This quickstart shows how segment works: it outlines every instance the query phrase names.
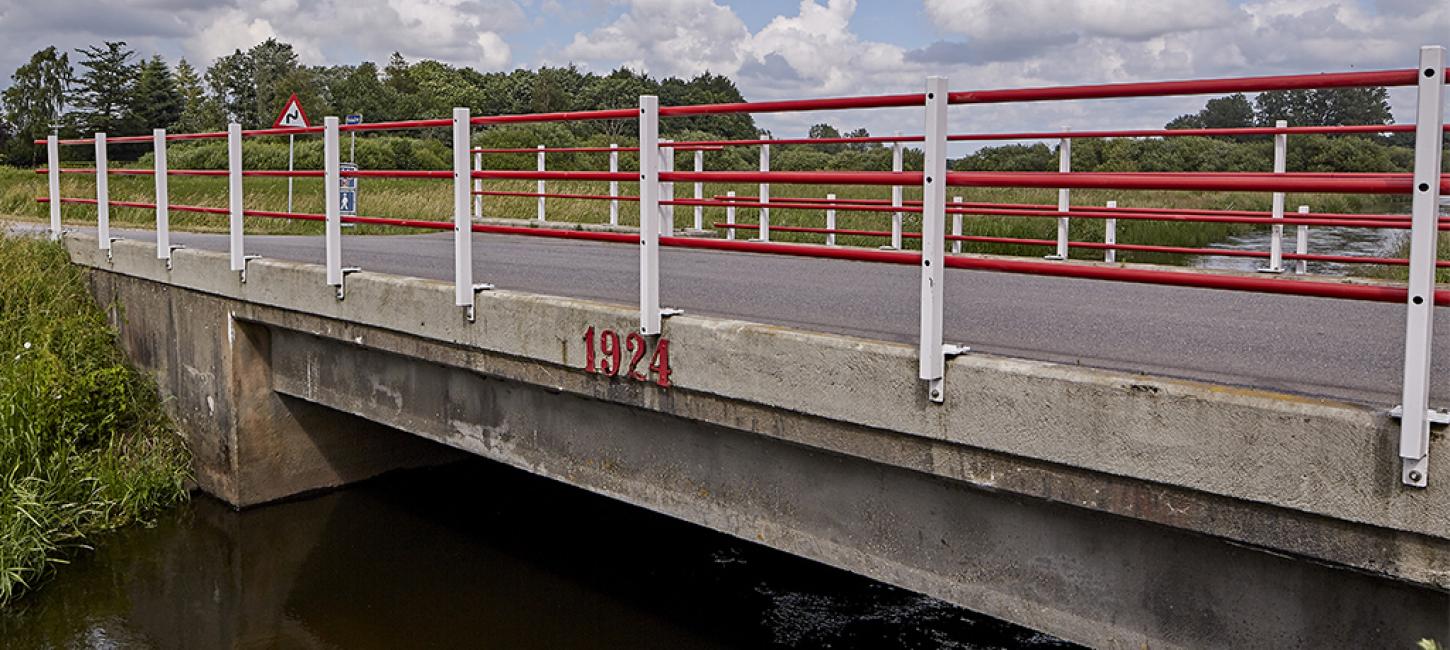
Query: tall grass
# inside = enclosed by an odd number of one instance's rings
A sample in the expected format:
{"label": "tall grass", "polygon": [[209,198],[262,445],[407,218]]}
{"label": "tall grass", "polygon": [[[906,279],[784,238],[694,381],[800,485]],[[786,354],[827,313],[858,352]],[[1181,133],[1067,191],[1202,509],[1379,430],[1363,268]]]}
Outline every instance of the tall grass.
{"label": "tall grass", "polygon": [[[361,178],[358,201],[360,215],[439,220],[451,220],[451,198],[447,181],[438,180]],[[1153,207],[1269,210],[1271,200],[1268,194],[1217,192],[1170,192],[1079,190],[1072,193],[1073,206],[1100,206],[1113,199],[1122,207]],[[1264,226],[1220,223],[1183,223],[1119,220],[1118,242],[1200,247]],[[0,168],[0,215],[45,220],[47,208],[33,199],[46,193],[45,178],[28,170]],[[1056,231],[1054,218],[967,216],[963,234],[1002,237],[1053,239]],[[227,205],[225,177],[171,177],[170,202],[219,207]],[[1289,206],[1304,204],[1325,212],[1372,212],[1393,209],[1383,197],[1355,195],[1290,195],[1286,198]],[[948,194],[969,201],[1056,204],[1056,190],[1001,188],[955,188]],[[608,201],[547,199],[549,221],[565,223],[603,223],[608,221]],[[889,199],[890,187],[772,185],[772,197],[822,197],[832,192],[842,199]],[[281,178],[246,178],[244,193],[246,209],[286,210],[287,181]],[[534,197],[485,197],[486,217],[532,219],[537,214]],[[245,228],[251,234],[320,234],[321,224],[268,218],[247,218]],[[111,176],[110,189],[113,200],[152,201],[153,179],[144,176]],[[294,211],[319,213],[323,210],[320,178],[295,178]],[[838,228],[879,231],[890,230],[890,214],[838,211]],[[203,231],[225,231],[226,217],[172,211],[171,222],[174,228]],[[771,209],[771,225],[824,227],[823,211],[776,209]],[[966,252],[1042,256],[1046,247],[966,243]],[[111,221],[118,226],[149,227],[154,221],[154,212],[144,209],[114,208]],[[1103,241],[1104,222],[1099,219],[1073,219],[1070,237],[1076,241]],[[80,175],[62,176],[62,196],[94,198],[94,179]],[[550,181],[548,192],[606,194],[604,183]],[[756,196],[759,185],[705,183],[703,190],[705,198],[734,191],[740,196]],[[66,205],[63,212],[66,223],[95,224],[94,206]],[[1120,261],[1182,263],[1182,257],[1148,253],[1119,252]],[[488,181],[485,189],[521,192],[536,191],[534,181]],[[823,243],[824,234],[774,232],[772,240]],[[877,246],[888,242],[877,237],[843,236],[837,238],[842,245]],[[707,207],[702,216],[707,230],[726,219],[724,207]],[[693,207],[675,207],[676,228],[693,225]],[[636,203],[620,203],[621,223],[638,224]],[[359,226],[356,234],[417,232],[389,227]],[[738,223],[758,224],[758,209],[737,209]],[[907,231],[920,231],[920,216],[907,213],[904,219]],[[682,199],[694,196],[692,184],[676,183],[675,194]],[[621,183],[620,194],[637,195],[637,183]],[[1101,252],[1078,249],[1073,257],[1100,258]],[[920,199],[919,187],[906,187],[906,200]],[[918,242],[906,241],[908,248],[919,248]]]}
{"label": "tall grass", "polygon": [[88,293],[83,271],[69,263],[64,248],[55,243],[0,233],[0,607],[11,602],[100,533],[145,519],[160,509],[185,499],[189,464],[187,451],[170,428],[152,384],[127,366],[116,344],[116,334]]}

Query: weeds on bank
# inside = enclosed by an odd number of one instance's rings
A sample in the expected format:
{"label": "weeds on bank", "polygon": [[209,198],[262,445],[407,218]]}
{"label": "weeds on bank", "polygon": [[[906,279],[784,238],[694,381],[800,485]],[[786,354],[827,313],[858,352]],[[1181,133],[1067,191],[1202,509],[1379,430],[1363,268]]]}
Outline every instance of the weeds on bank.
{"label": "weeds on bank", "polygon": [[69,264],[65,251],[58,243],[0,233],[0,607],[9,603],[41,582],[53,569],[100,534],[147,518],[161,509],[184,500],[189,461],[185,448],[169,426],[152,383],[129,367],[117,346],[116,334],[88,292],[83,271]]}

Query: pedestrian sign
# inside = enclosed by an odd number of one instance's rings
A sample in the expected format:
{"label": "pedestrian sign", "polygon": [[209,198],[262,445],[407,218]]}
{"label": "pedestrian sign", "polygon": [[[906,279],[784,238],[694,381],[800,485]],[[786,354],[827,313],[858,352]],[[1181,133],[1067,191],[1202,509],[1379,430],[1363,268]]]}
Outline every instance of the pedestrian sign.
{"label": "pedestrian sign", "polygon": [[[357,176],[340,176],[340,193],[339,206],[341,215],[352,216],[357,216],[356,200],[357,190]],[[339,167],[340,171],[357,171],[357,166],[352,163],[340,163]]]}

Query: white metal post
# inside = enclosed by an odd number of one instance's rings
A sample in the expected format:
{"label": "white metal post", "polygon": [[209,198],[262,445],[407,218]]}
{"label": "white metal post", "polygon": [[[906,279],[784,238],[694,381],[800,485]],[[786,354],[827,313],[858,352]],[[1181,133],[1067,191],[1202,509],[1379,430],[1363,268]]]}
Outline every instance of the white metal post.
{"label": "white metal post", "polygon": [[99,249],[109,252],[111,248],[108,176],[108,165],[107,134],[103,132],[95,133],[95,155],[97,214],[97,234]]}
{"label": "white metal post", "polygon": [[734,198],[736,196],[736,192],[732,190],[727,192],[728,201],[726,211],[726,220],[727,226],[726,239],[731,240],[736,238],[735,228],[733,227],[736,222],[736,210]]}
{"label": "white metal post", "polygon": [[[659,172],[674,172],[675,148],[666,145],[671,140],[663,140],[659,152],[660,161],[659,166]],[[662,204],[661,208],[662,214],[660,233],[665,236],[674,236],[674,204]],[[672,201],[676,199],[673,182],[660,182],[660,196],[663,201]]]}
{"label": "white metal post", "polygon": [[[619,201],[617,198],[619,195],[619,185],[618,181],[609,181],[609,193],[611,197],[609,208],[609,224],[616,227],[619,223]],[[619,155],[617,143],[611,143],[609,155],[609,171],[616,174],[618,170]]]}
{"label": "white metal post", "polygon": [[[1110,247],[1105,249],[1104,257],[1104,261],[1110,263],[1116,263],[1117,254],[1117,250],[1111,247],[1117,244],[1117,218],[1109,218],[1105,220],[1104,243]],[[1113,210],[1117,208],[1117,200],[1111,200],[1106,202],[1106,206],[1109,210]]]}
{"label": "white metal post", "polygon": [[[1307,273],[1307,260],[1303,259],[1302,256],[1308,253],[1309,225],[1299,224],[1296,230],[1296,241],[1295,245],[1296,253],[1301,256],[1295,263],[1295,273],[1301,275]],[[1309,213],[1309,206],[1305,205],[1298,206],[1298,212],[1302,218]]]}
{"label": "white metal post", "polygon": [[[1273,273],[1281,273],[1283,269],[1283,225],[1285,196],[1283,192],[1274,192],[1272,196],[1272,217],[1275,222],[1271,227],[1271,247],[1268,267],[1258,269],[1262,272]],[[1274,137],[1274,174],[1283,174],[1286,170],[1286,154],[1287,134],[1278,132]],[[1276,128],[1282,129],[1287,127],[1287,120],[1278,120],[1275,124]]]}
{"label": "white metal post", "polygon": [[340,199],[341,193],[339,121],[337,117],[330,116],[324,118],[324,194],[325,212],[326,280],[327,284],[334,287],[341,287],[343,282],[343,274],[341,266],[341,228]]}
{"label": "white metal post", "polygon": [[929,76],[926,85],[925,134],[925,156],[923,173],[921,298],[919,360],[919,378],[928,381],[929,397],[934,402],[943,402],[945,357],[943,345],[944,251],[946,168],[947,141],[946,136],[948,99],[946,78]]}
{"label": "white metal post", "polygon": [[[955,237],[961,237],[963,232],[963,215],[960,213],[955,213],[951,215],[952,217],[952,235]],[[961,239],[954,239],[952,243],[952,251],[955,255],[961,253],[962,243]],[[954,196],[952,201],[955,209],[962,209],[962,196]]]}
{"label": "white metal post", "polygon": [[[769,241],[770,210],[767,206],[759,209],[759,227],[757,236],[760,241]],[[770,144],[762,144],[760,150],[759,171],[764,173],[771,171]],[[759,201],[763,204],[768,204],[770,200],[770,183],[759,183]]]}
{"label": "white metal post", "polygon": [[640,260],[640,330],[642,334],[651,335],[661,333],[661,312],[659,294],[659,239],[661,215],[659,174],[660,170],[660,153],[658,135],[659,116],[657,96],[640,96],[639,150]]}
{"label": "white metal post", "polygon": [[472,225],[469,213],[470,172],[469,157],[471,128],[470,109],[456,106],[453,110],[452,136],[454,180],[453,195],[455,278],[455,305],[465,309],[465,317],[472,322],[474,316],[474,293],[471,237]]}
{"label": "white metal post", "polygon": [[229,231],[231,270],[241,272],[245,270],[245,256],[243,246],[243,218],[242,147],[241,124],[231,122],[228,126],[229,190]]}
{"label": "white metal post", "polygon": [[[475,219],[481,220],[483,215],[483,197],[481,193],[483,190],[483,179],[475,177],[472,181],[473,197],[472,196],[473,215]],[[483,154],[480,152],[473,155],[473,171],[482,171],[482,158]]]}
{"label": "white metal post", "polygon": [[1412,191],[1412,219],[1402,411],[1399,451],[1402,462],[1402,483],[1423,488],[1427,481],[1429,441],[1429,391],[1438,229],[1438,209],[1444,115],[1444,90],[1445,48],[1436,46],[1420,48],[1415,140],[1415,160]]}
{"label": "white metal post", "polygon": [[[546,171],[546,160],[545,146],[541,144],[537,146],[537,171],[542,172]],[[546,201],[544,196],[537,196],[537,219],[540,221],[546,221]],[[541,195],[546,192],[546,181],[540,178],[537,182],[537,193]]]}
{"label": "white metal post", "polygon": [[826,236],[826,245],[831,246],[836,245],[836,233],[834,232],[837,228],[837,219],[835,206],[836,194],[832,193],[827,194],[828,207],[826,210],[826,229],[833,232],[828,232]]}
{"label": "white metal post", "polygon": [[[1069,247],[1070,219],[1064,216],[1057,219],[1056,248],[1054,254],[1047,256],[1048,259],[1065,260],[1069,257]],[[1064,137],[1059,140],[1059,173],[1071,173],[1071,139]],[[1058,212],[1067,213],[1070,209],[1070,189],[1061,187],[1058,191]],[[1064,127],[1064,131],[1069,130],[1069,127]]]}
{"label": "white metal post", "polygon": [[60,184],[60,166],[58,136],[50,133],[47,137],[47,172],[49,197],[50,235],[51,240],[57,240],[61,238],[61,207]]}
{"label": "white metal post", "polygon": [[287,212],[293,212],[293,198],[294,178],[289,174],[294,171],[294,160],[295,134],[289,134],[288,169],[289,175],[287,179],[288,191]]}
{"label": "white metal post", "polygon": [[171,247],[169,241],[169,198],[166,131],[162,129],[153,129],[154,180],[156,213],[156,231],[157,259],[170,261]]}
{"label": "white metal post", "polygon": [[[698,231],[703,229],[703,205],[695,205],[693,213],[694,223],[694,229]],[[694,153],[694,171],[698,173],[704,171],[703,166],[703,159],[704,151],[697,149]],[[694,199],[698,201],[703,201],[703,182],[695,182],[693,187],[694,191]]]}
{"label": "white metal post", "polygon": [[[903,211],[892,212],[891,237],[890,248],[900,250],[903,246]],[[903,171],[903,143],[898,140],[892,143],[892,171],[899,173]],[[899,208],[903,206],[903,187],[899,185],[893,185],[891,193],[892,207]],[[897,131],[896,136],[901,137],[901,132]]]}

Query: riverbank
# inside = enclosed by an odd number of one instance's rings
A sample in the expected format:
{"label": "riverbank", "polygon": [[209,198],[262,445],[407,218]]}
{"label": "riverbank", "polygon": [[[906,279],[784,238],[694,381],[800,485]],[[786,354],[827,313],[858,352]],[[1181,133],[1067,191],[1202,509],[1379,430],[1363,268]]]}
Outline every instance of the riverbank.
{"label": "riverbank", "polygon": [[158,512],[185,500],[190,458],[166,419],[154,385],[127,365],[104,313],[88,293],[83,270],[71,265],[60,244],[0,232],[0,473],[0,608],[38,586],[54,569],[94,543],[101,534],[155,517]]}
{"label": "riverbank", "polygon": [[[361,179],[358,198],[360,215],[448,221],[452,207],[446,181],[431,179]],[[1122,207],[1152,207],[1269,210],[1271,195],[1221,192],[1166,192],[1079,190],[1072,193],[1074,206],[1102,205],[1113,199]],[[1118,242],[1202,248],[1263,227],[1246,224],[1162,222],[1123,220],[1118,223]],[[45,177],[27,169],[0,167],[0,214],[30,220],[45,220],[48,208],[34,199],[47,193]],[[964,234],[999,237],[1052,239],[1056,234],[1055,218],[995,217],[966,217]],[[178,176],[170,178],[171,205],[226,206],[226,178]],[[1288,205],[1309,205],[1317,212],[1381,212],[1395,209],[1388,198],[1365,195],[1288,195]],[[1056,205],[1056,190],[1004,188],[958,188],[949,194],[973,201]],[[830,192],[842,199],[890,199],[890,187],[773,185],[772,197],[823,197]],[[607,223],[608,201],[547,199],[548,220],[566,223]],[[271,177],[246,178],[244,197],[247,210],[287,210],[287,179]],[[497,218],[534,218],[537,212],[535,197],[485,197],[485,216]],[[154,195],[152,177],[113,175],[109,181],[112,200],[150,202]],[[246,232],[260,234],[321,234],[320,223],[270,218],[247,218]],[[294,212],[322,213],[321,179],[294,178]],[[171,211],[172,228],[217,233],[227,229],[225,216]],[[837,222],[840,229],[890,230],[890,213],[854,213],[841,211]],[[772,226],[824,227],[823,211],[773,209]],[[976,253],[1041,256],[1050,249],[1034,246],[966,243],[963,250]],[[147,227],[154,223],[154,210],[114,207],[111,221],[118,226]],[[63,175],[62,196],[94,198],[94,179],[83,175]],[[1079,241],[1103,241],[1102,219],[1073,219],[1071,237]],[[606,184],[560,181],[547,183],[549,193],[607,194]],[[1123,251],[1117,257],[1124,262],[1184,264],[1184,257]],[[734,191],[740,196],[756,196],[758,185],[706,183],[702,195],[709,197]],[[95,225],[95,206],[65,205],[64,221],[80,225]],[[536,192],[534,181],[488,181],[489,191]],[[773,241],[822,243],[825,235],[773,231]],[[349,234],[398,234],[417,230],[361,224]],[[880,237],[838,236],[840,244],[873,247],[888,242]],[[726,219],[725,208],[705,208],[701,218],[707,228]],[[637,205],[622,201],[619,220],[625,225],[637,224]],[[693,224],[693,208],[681,206],[675,208],[676,227],[685,228]],[[758,210],[737,209],[738,223],[757,224]],[[907,213],[904,218],[906,231],[920,231],[920,216]],[[680,198],[693,197],[693,185],[678,182],[674,189]],[[1077,250],[1072,256],[1100,260],[1101,251]],[[621,195],[637,194],[636,183],[620,183]],[[906,187],[906,200],[920,199],[920,187]],[[741,230],[741,238],[753,236],[753,231]],[[919,247],[916,241],[906,240],[907,248]]]}

